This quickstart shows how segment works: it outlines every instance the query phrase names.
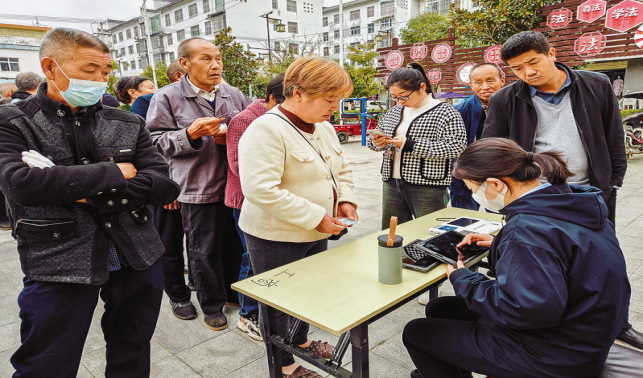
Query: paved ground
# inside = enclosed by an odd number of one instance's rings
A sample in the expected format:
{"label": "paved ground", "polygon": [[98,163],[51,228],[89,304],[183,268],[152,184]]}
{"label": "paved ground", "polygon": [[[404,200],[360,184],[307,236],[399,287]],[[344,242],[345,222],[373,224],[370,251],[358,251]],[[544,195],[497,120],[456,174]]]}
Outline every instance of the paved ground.
{"label": "paved ground", "polygon": [[[265,349],[262,343],[255,342],[237,329],[237,308],[226,308],[230,326],[227,330],[217,332],[209,330],[202,321],[203,317],[199,310],[199,319],[188,321],[179,320],[172,315],[168,299],[164,297],[157,328],[152,343],[152,377],[190,378],[196,377],[263,378],[268,377]],[[629,160],[630,164],[624,186],[619,192],[617,216],[618,236],[625,254],[633,292],[630,309],[630,320],[638,330],[643,330],[643,248],[640,237],[643,226],[643,155]],[[405,324],[412,319],[423,316],[424,307],[413,301],[370,326],[371,376],[377,378],[407,378],[414,367],[401,342],[401,333]],[[22,275],[15,245],[8,232],[0,232],[0,378],[10,377],[13,372],[9,359],[20,343],[17,297],[22,287]],[[361,223],[351,229],[348,235],[331,246],[351,241],[379,230],[381,209],[380,155],[362,147],[356,138],[346,145],[346,154],[353,167]],[[105,364],[105,349],[100,328],[100,319],[103,309],[99,302],[84,350],[78,377],[103,377]],[[335,342],[337,338],[323,331],[311,327],[311,339]],[[450,289],[445,283],[441,291],[442,295],[449,293]],[[350,362],[350,352],[345,362]]]}

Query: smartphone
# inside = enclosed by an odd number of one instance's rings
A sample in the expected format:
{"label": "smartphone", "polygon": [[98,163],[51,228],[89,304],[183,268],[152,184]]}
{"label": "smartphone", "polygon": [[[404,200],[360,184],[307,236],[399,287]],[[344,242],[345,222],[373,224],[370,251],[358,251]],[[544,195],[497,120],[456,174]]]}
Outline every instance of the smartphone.
{"label": "smartphone", "polygon": [[374,136],[376,135],[379,136],[388,137],[386,138],[390,137],[381,131],[376,129],[370,129],[372,130],[367,130],[367,134]]}

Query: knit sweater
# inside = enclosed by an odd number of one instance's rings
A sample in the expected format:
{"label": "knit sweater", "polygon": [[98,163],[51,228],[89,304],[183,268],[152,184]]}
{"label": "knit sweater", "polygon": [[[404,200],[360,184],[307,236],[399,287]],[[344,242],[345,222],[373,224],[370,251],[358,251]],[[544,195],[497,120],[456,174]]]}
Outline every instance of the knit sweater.
{"label": "knit sweater", "polygon": [[[328,122],[316,123],[314,133],[310,134],[302,132],[291,125],[285,116],[276,107],[255,120],[241,137],[238,152],[240,181],[245,198],[242,209],[239,226],[243,231],[256,237],[268,240],[290,242],[309,242],[323,239],[331,236],[315,230],[326,213],[336,217],[338,202],[351,202],[356,208],[353,192],[352,171],[343,155],[343,150],[333,128]],[[334,200],[334,190],[337,195],[337,201]],[[318,155],[319,150],[324,160]]]}

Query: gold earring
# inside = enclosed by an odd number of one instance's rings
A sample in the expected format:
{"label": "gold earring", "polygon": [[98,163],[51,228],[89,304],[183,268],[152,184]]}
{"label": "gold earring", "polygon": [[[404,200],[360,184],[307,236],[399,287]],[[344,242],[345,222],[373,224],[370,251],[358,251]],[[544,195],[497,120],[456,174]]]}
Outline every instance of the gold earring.
{"label": "gold earring", "polygon": [[300,99],[296,99],[296,102],[299,103],[300,101]]}

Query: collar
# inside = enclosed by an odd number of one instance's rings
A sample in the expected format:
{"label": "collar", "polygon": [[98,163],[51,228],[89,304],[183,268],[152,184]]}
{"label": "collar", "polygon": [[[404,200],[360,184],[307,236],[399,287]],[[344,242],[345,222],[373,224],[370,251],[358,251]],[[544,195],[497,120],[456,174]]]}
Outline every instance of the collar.
{"label": "collar", "polygon": [[560,93],[571,85],[571,73],[567,67],[563,65],[559,66],[560,65],[556,65],[556,68],[565,72],[567,76],[565,81],[564,83],[559,90],[555,93],[550,93],[541,91],[534,87],[530,85],[528,85],[531,97],[532,97],[539,93],[547,95],[553,95],[558,94]]}
{"label": "collar", "polygon": [[185,76],[187,81],[189,85],[196,94],[202,97],[207,100],[212,101],[215,99],[216,93],[218,91],[219,85],[217,84],[212,91],[209,92],[202,89],[196,86],[189,78],[189,74],[187,74],[183,76]]}
{"label": "collar", "polygon": [[547,183],[542,184],[537,187],[534,188],[523,194],[521,197],[523,197],[527,195],[542,189],[552,186],[551,183],[547,182]]}
{"label": "collar", "polygon": [[315,129],[315,123],[308,123],[304,121],[299,117],[295,114],[287,110],[280,104],[278,107],[279,111],[281,111],[295,126],[301,130],[310,134],[314,133]]}
{"label": "collar", "polygon": [[40,108],[47,113],[61,117],[81,118],[92,117],[97,112],[103,109],[102,103],[99,101],[94,105],[80,108],[75,116],[72,111],[71,107],[54,100],[47,95],[48,82],[44,82],[40,84],[37,94],[34,97]]}

